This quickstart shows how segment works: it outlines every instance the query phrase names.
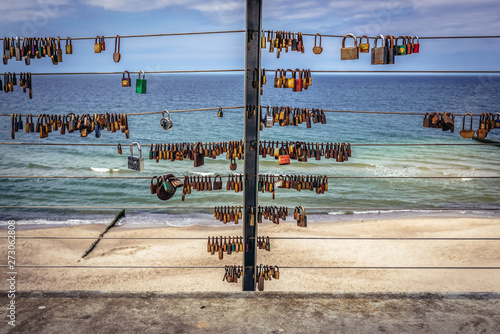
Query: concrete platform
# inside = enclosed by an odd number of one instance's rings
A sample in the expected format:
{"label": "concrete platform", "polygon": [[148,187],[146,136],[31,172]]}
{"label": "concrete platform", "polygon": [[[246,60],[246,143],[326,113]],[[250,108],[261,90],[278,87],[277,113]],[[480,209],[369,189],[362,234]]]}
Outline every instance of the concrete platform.
{"label": "concrete platform", "polygon": [[[251,333],[470,333],[500,333],[500,293],[438,293],[358,293],[354,294],[336,293],[279,293],[275,292],[243,293],[178,293],[174,294],[152,293],[114,293],[94,291],[35,292],[18,292],[16,296],[16,327],[8,326],[6,317],[2,314],[1,333],[73,333]],[[0,297],[1,305],[9,305],[6,293]],[[2,312],[6,315],[6,308],[2,306]]]}

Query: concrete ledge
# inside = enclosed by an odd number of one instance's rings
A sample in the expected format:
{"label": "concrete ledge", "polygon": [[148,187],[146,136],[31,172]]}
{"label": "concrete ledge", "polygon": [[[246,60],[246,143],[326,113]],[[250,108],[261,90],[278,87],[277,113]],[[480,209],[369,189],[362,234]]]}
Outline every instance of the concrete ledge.
{"label": "concrete ledge", "polygon": [[[16,293],[15,307],[16,327],[7,325],[7,320],[1,324],[1,333],[75,334],[102,333],[245,333],[326,333],[431,333],[500,333],[500,292],[429,293],[421,292],[366,293],[250,292],[139,293],[90,291],[21,291]],[[9,305],[7,294],[1,294],[0,305]]]}

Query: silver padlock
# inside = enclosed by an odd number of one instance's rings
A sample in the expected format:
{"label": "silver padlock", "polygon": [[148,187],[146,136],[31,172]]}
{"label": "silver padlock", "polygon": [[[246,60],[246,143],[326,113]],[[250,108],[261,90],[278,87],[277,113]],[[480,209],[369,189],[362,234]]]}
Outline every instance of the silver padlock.
{"label": "silver padlock", "polygon": [[266,128],[270,128],[274,125],[274,121],[272,111],[271,106],[268,106],[267,111],[266,118],[266,122],[265,124]]}
{"label": "silver padlock", "polygon": [[[137,142],[133,142],[130,146],[130,151],[131,155],[128,158],[128,169],[134,170],[137,171],[144,171],[144,158],[142,158],[142,153],[140,145]],[[138,157],[134,156],[133,155],[133,149],[134,145],[138,147],[139,155]]]}
{"label": "silver padlock", "polygon": [[[165,131],[172,129],[173,125],[173,123],[170,117],[169,111],[165,109],[162,113],[162,119],[160,120],[160,124],[163,130],[167,130]],[[165,111],[167,114],[168,118],[165,118]]]}
{"label": "silver padlock", "polygon": [[15,41],[15,55],[16,61],[20,61],[22,60],[21,55],[20,44],[20,40],[19,36],[16,36]]}

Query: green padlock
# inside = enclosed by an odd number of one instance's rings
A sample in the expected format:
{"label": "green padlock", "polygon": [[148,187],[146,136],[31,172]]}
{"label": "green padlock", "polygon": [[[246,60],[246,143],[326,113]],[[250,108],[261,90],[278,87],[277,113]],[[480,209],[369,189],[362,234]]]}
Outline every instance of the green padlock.
{"label": "green padlock", "polygon": [[[407,55],[408,51],[407,49],[406,40],[404,36],[398,36],[396,40],[396,50],[395,55],[399,56],[403,55]],[[398,42],[400,38],[402,40],[401,44]]]}
{"label": "green padlock", "polygon": [[[136,93],[141,94],[146,94],[147,86],[147,81],[145,78],[145,74],[143,70],[142,69],[139,73],[139,77],[140,78],[136,79]],[[142,79],[141,78],[141,73],[143,74]]]}

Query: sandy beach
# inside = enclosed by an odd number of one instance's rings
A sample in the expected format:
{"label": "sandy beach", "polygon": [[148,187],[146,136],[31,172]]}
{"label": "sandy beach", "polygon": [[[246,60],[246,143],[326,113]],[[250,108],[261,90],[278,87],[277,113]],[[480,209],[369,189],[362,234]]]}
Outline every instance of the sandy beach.
{"label": "sandy beach", "polygon": [[[331,266],[352,267],[378,266],[399,267],[500,267],[500,240],[309,240],[271,239],[271,251],[258,250],[258,263],[281,266],[280,280],[265,281],[265,291],[415,292],[485,292],[500,291],[500,271],[493,269],[472,270],[456,269],[293,269],[285,267]],[[242,235],[241,224],[216,227],[202,226],[147,228],[113,227],[85,259],[80,258],[95,240],[89,239],[24,239],[23,236],[96,237],[105,229],[106,225],[90,225],[37,229],[17,229],[16,234],[16,265],[95,266],[209,266],[242,265],[242,253],[224,254],[223,260],[207,252],[207,236],[231,236]],[[223,281],[224,269],[164,269],[28,268],[17,267],[17,287],[19,291],[46,290],[154,291],[165,292],[216,291],[242,291],[241,283],[231,284]],[[500,238],[500,219],[456,218],[431,217],[384,220],[362,220],[339,223],[315,223],[306,228],[297,227],[295,221],[280,222],[279,226],[268,222],[259,225],[259,235],[282,238],[312,237],[423,238]],[[157,237],[204,238],[197,240],[175,240],[105,239],[110,237]],[[1,247],[1,256],[5,265],[6,247]],[[7,230],[1,229],[0,234],[5,237]],[[5,290],[7,284],[3,281],[0,288]]]}

